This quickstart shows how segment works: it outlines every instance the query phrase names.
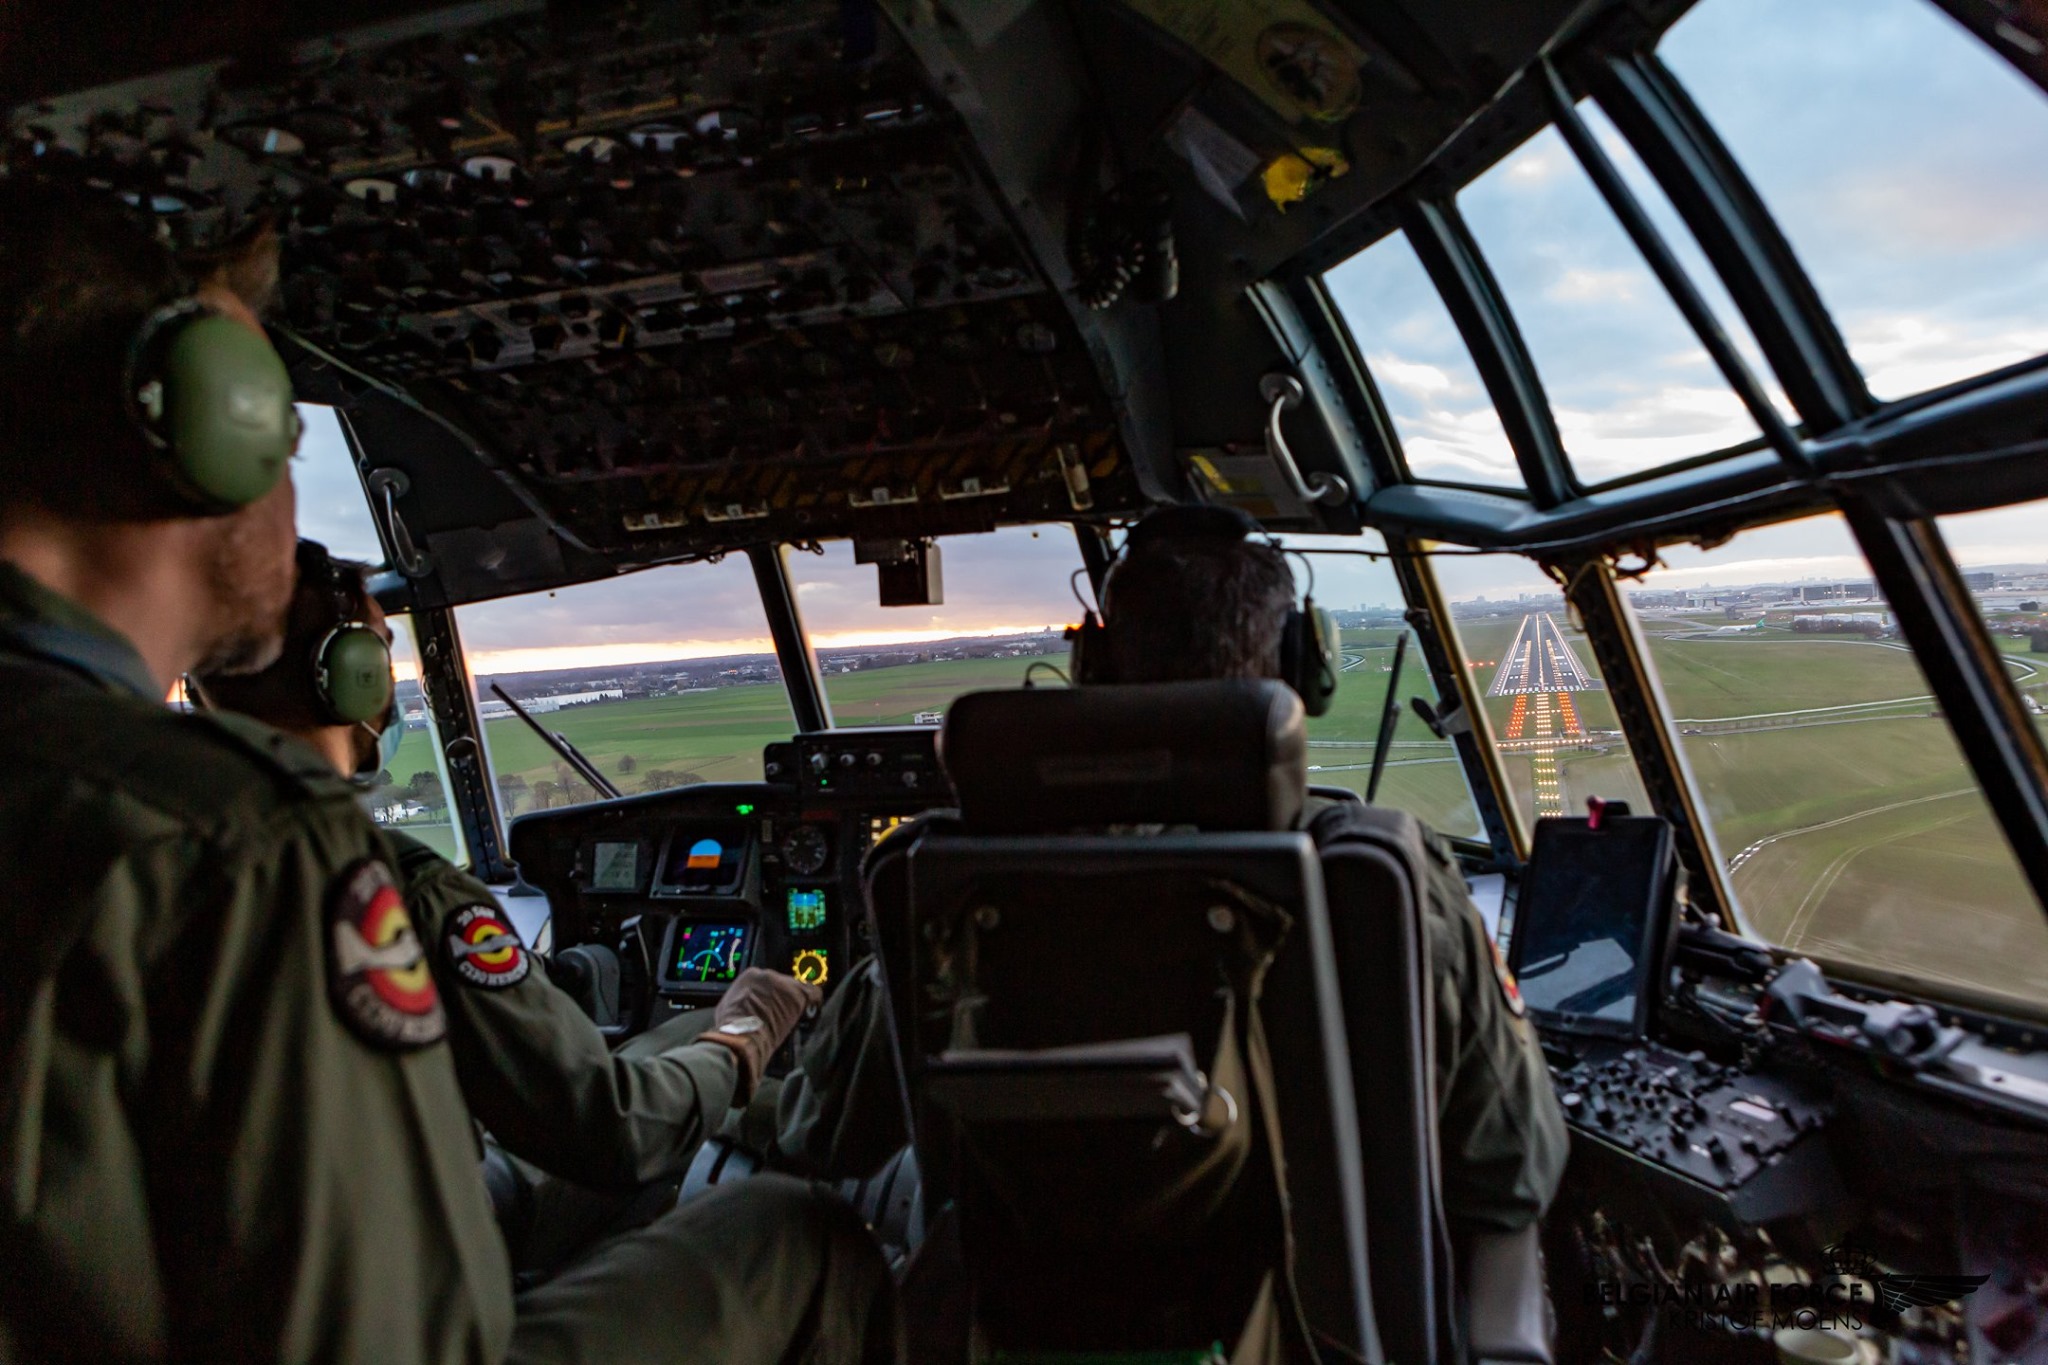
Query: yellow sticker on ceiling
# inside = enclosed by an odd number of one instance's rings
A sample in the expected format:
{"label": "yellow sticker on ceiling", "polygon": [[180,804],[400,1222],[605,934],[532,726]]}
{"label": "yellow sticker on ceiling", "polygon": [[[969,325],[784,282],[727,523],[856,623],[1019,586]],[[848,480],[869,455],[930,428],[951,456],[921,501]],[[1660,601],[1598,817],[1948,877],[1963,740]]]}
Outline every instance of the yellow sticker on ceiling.
{"label": "yellow sticker on ceiling", "polygon": [[1368,59],[1367,53],[1340,33],[1306,0],[1238,0],[1220,5],[1213,0],[1123,0],[1128,7],[1181,40],[1288,121],[1333,123],[1347,118],[1361,99],[1360,69]]}

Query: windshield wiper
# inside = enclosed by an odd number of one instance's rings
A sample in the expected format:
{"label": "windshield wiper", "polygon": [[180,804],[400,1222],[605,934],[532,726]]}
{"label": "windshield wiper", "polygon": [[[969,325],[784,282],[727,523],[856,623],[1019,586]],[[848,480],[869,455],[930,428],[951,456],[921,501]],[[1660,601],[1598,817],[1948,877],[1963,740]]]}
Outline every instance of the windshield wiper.
{"label": "windshield wiper", "polygon": [[582,779],[605,799],[617,799],[623,794],[563,735],[547,730],[515,699],[494,681],[490,689],[560,757],[570,765]]}

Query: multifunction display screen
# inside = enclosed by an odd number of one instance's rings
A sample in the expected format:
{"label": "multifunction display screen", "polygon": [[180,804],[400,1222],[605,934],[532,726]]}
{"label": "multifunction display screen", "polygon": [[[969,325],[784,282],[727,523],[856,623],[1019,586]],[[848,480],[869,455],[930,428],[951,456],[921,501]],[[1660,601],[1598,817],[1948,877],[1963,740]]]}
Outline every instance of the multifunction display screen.
{"label": "multifunction display screen", "polygon": [[745,965],[751,928],[744,924],[681,921],[676,924],[672,939],[667,976],[670,982],[692,984],[721,984],[733,981]]}
{"label": "multifunction display screen", "polygon": [[600,841],[593,842],[590,849],[588,890],[595,892],[635,893],[641,889],[642,873],[641,865],[642,847],[638,841]]}
{"label": "multifunction display screen", "polygon": [[1579,819],[1540,821],[1515,920],[1512,965],[1527,1006],[1554,1019],[1602,1023],[1617,1033],[1639,1027],[1650,978],[1659,966],[1659,947],[1668,918],[1669,832],[1660,820],[1616,819],[1596,832]]}
{"label": "multifunction display screen", "polygon": [[670,838],[659,890],[672,895],[727,896],[738,893],[745,878],[752,837],[751,826],[737,823],[679,827]]}
{"label": "multifunction display screen", "polygon": [[799,934],[816,932],[825,929],[827,920],[827,894],[824,888],[788,888],[786,895],[788,925],[790,932]]}

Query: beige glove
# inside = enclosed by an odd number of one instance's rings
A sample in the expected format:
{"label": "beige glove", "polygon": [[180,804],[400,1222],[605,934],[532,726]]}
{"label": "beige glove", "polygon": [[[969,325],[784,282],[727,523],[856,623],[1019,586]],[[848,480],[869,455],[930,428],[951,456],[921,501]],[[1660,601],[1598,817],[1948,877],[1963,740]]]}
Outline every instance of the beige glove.
{"label": "beige glove", "polygon": [[743,1103],[751,1097],[773,1055],[806,1012],[821,1003],[821,989],[780,972],[751,967],[740,974],[727,989],[713,1013],[713,1026],[700,1039],[732,1050],[740,1072],[740,1084],[734,1103]]}

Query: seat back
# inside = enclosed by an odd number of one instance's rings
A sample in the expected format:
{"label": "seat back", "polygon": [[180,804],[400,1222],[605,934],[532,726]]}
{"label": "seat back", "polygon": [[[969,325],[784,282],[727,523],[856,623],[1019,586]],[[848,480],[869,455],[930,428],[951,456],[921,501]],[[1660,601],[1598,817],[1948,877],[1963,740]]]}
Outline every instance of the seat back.
{"label": "seat back", "polygon": [[[868,865],[869,900],[928,1201],[956,1205],[982,1339],[1000,1349],[1029,1352],[1194,1349],[1235,1339],[1263,1288],[1291,1313],[1296,1289],[1311,1322],[1349,1349],[1375,1359],[1357,1123],[1319,867],[1310,840],[1293,830],[1304,793],[1300,703],[1279,684],[1228,682],[975,695],[954,704],[941,745],[962,809],[884,842]],[[1292,1284],[1285,1273],[1289,1240],[1297,1247]]]}
{"label": "seat back", "polygon": [[1434,1054],[1433,972],[1423,920],[1429,857],[1420,825],[1406,813],[1346,801],[1314,813],[1308,824],[1319,848],[1354,1091],[1368,1122],[1362,1125],[1369,1249],[1374,1265],[1404,1267],[1398,1282],[1384,1276],[1375,1286],[1377,1322],[1390,1359],[1438,1362],[1456,1357],[1451,1248],[1441,1207]]}

